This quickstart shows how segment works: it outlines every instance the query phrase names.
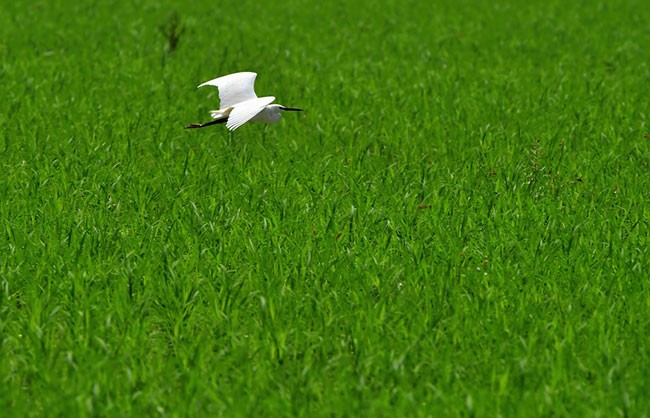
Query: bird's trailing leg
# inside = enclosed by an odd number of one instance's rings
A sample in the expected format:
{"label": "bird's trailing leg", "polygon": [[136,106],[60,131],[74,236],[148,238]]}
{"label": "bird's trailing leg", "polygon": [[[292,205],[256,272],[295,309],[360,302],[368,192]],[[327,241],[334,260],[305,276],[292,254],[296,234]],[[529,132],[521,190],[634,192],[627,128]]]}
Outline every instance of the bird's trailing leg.
{"label": "bird's trailing leg", "polygon": [[194,123],[187,125],[184,127],[185,129],[200,128],[206,127],[208,126],[227,122],[228,118],[227,117],[225,118],[212,120],[212,121],[204,123]]}

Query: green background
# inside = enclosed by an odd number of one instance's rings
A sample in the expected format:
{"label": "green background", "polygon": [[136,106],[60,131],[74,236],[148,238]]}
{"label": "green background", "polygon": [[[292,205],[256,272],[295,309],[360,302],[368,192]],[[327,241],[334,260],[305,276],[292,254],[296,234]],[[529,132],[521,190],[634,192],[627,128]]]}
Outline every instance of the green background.
{"label": "green background", "polygon": [[[647,416],[650,406],[650,249],[650,126],[650,6],[645,1],[327,1],[87,1],[19,1],[0,3],[0,416],[47,416],[242,416],[438,416],[459,417],[480,416]],[[236,71],[257,71],[256,92],[305,111],[287,114],[277,125],[246,124],[232,134],[222,126],[184,131],[186,123],[207,121],[219,98],[215,88],[195,89],[201,82]]]}

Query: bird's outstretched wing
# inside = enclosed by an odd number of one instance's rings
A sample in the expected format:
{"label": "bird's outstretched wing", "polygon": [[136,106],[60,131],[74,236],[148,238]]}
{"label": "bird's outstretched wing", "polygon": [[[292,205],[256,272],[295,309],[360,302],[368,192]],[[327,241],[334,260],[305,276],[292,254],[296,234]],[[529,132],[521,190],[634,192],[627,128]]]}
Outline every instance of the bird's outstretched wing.
{"label": "bird's outstretched wing", "polygon": [[276,97],[270,96],[266,97],[256,98],[237,104],[233,109],[228,118],[226,125],[227,128],[232,131],[236,129],[254,117],[263,110],[266,106],[274,101]]}
{"label": "bird's outstretched wing", "polygon": [[257,98],[254,89],[254,84],[257,74],[253,72],[239,72],[214,79],[201,84],[197,87],[202,87],[208,85],[217,87],[219,91],[220,105],[220,109],[224,109],[242,102]]}

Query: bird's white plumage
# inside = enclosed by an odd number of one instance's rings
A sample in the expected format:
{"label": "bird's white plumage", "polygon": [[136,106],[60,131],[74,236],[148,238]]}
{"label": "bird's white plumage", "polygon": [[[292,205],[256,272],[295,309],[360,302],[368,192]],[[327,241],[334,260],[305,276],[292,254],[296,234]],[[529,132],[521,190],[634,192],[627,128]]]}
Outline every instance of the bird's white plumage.
{"label": "bird's white plumage", "polygon": [[281,119],[281,111],[300,111],[301,109],[285,107],[278,104],[271,104],[276,98],[269,96],[258,98],[254,90],[254,85],[257,74],[253,72],[240,72],[220,77],[203,83],[197,87],[202,87],[208,85],[217,87],[219,91],[220,109],[209,111],[214,121],[200,124],[195,123],[186,126],[186,128],[200,128],[218,123],[226,122],[226,126],[231,132],[247,122],[275,123]]}
{"label": "bird's white plumage", "polygon": [[257,74],[253,72],[239,72],[214,79],[198,85],[199,88],[207,85],[217,87],[219,91],[220,105],[220,109],[224,109],[249,100],[258,98],[254,90],[254,84]]}
{"label": "bird's white plumage", "polygon": [[228,120],[225,126],[230,130],[234,130],[250,120],[260,113],[268,105],[274,101],[276,97],[270,96],[259,98],[254,98],[235,105],[228,117]]}

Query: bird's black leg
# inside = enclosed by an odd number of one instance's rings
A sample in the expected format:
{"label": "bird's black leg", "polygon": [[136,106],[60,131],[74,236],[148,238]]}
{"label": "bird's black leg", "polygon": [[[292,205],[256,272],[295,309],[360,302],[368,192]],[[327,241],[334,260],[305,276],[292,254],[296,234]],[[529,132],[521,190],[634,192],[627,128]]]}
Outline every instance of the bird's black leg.
{"label": "bird's black leg", "polygon": [[204,123],[193,123],[185,126],[184,128],[186,129],[197,128],[201,128],[216,124],[224,123],[227,122],[228,118],[227,117],[225,118],[212,120],[212,121]]}

